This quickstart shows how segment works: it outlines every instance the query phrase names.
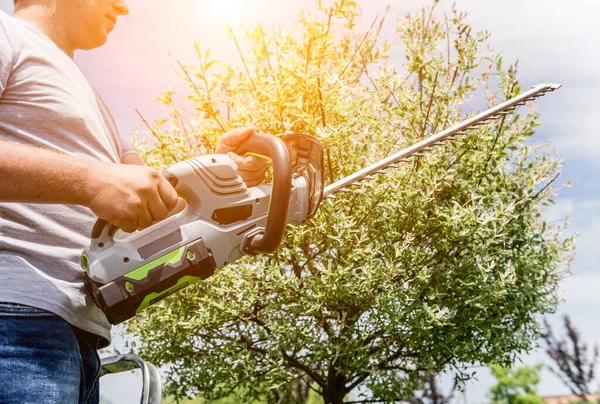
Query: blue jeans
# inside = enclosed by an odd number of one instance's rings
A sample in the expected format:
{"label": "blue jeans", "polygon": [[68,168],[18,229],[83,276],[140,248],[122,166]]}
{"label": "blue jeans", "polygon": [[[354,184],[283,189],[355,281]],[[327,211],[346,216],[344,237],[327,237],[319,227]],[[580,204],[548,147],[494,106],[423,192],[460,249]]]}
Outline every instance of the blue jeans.
{"label": "blue jeans", "polygon": [[56,315],[40,309],[7,303],[0,303],[0,404],[29,403],[35,404],[52,403],[70,404],[89,403],[97,404],[99,400],[99,390],[98,381],[101,363],[97,352],[99,337],[74,327]]}

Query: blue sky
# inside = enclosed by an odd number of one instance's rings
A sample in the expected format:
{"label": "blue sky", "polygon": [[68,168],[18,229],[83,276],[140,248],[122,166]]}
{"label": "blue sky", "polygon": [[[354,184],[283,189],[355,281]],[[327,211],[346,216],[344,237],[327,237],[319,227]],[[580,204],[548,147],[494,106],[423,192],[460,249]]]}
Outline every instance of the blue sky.
{"label": "blue sky", "polygon": [[[519,77],[524,89],[544,81],[564,84],[560,90],[541,99],[537,106],[545,125],[537,130],[534,140],[539,143],[550,140],[557,154],[566,160],[559,183],[573,179],[574,187],[563,190],[557,204],[547,211],[549,220],[558,220],[567,216],[572,218],[570,232],[578,231],[577,256],[572,266],[573,275],[563,282],[561,294],[566,300],[557,313],[549,318],[553,324],[558,324],[563,313],[569,314],[585,340],[592,342],[600,340],[600,325],[597,314],[600,308],[600,277],[596,263],[599,257],[597,243],[600,237],[600,139],[597,121],[600,116],[600,31],[600,2],[596,0],[456,0],[458,8],[471,13],[467,21],[477,30],[486,29],[492,33],[491,42],[493,48],[502,52],[505,62],[519,61]],[[229,42],[221,21],[228,15],[236,22],[235,27],[239,29],[242,21],[248,28],[255,23],[290,25],[300,9],[313,6],[311,0],[280,1],[274,0],[234,0],[215,2],[204,0],[179,0],[172,2],[153,0],[129,0],[131,15],[121,18],[104,47],[91,51],[77,53],[75,59],[90,81],[103,96],[113,113],[122,132],[130,132],[132,128],[145,129],[133,108],[139,109],[148,119],[158,118],[166,114],[152,99],[177,80],[167,63],[177,59],[191,63],[194,59],[192,40],[198,38],[220,59],[235,62],[235,47]],[[418,10],[431,2],[420,0],[360,0],[365,16],[365,30],[376,13],[383,12],[387,3],[392,6],[387,34],[392,32],[394,15]],[[117,404],[135,398],[135,376],[103,378],[103,399]],[[493,381],[486,370],[482,368],[479,381],[467,385],[467,398],[470,403],[482,403]],[[552,375],[544,370],[539,391],[545,395],[565,394],[568,390]],[[523,357],[523,361],[530,364],[548,360],[541,351]],[[0,0],[0,10],[12,13],[12,0]],[[449,9],[451,1],[441,0],[440,11]],[[227,15],[226,10],[238,10]],[[117,346],[123,341],[115,338]]]}

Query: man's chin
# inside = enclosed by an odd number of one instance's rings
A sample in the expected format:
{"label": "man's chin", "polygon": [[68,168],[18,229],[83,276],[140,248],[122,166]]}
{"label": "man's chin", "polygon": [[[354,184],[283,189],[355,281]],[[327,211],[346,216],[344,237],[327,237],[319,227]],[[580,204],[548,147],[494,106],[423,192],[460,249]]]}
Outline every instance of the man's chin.
{"label": "man's chin", "polygon": [[105,44],[107,40],[109,31],[107,33],[106,31],[102,33],[93,37],[89,37],[87,41],[82,41],[77,48],[77,49],[84,50],[90,50],[101,46]]}

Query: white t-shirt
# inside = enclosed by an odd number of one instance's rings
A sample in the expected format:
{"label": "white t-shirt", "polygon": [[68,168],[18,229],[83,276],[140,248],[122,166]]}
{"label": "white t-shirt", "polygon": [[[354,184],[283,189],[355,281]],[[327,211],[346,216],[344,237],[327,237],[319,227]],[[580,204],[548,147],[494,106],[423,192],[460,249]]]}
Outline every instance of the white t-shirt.
{"label": "white t-shirt", "polygon": [[[86,79],[75,62],[41,31],[29,24],[0,11],[0,140],[39,147],[74,156],[119,164],[121,157],[134,152],[128,140],[121,139],[108,108]],[[101,310],[96,307],[84,287],[80,258],[83,248],[89,244],[91,231],[96,218],[90,210],[82,206],[49,204],[0,203],[0,301],[28,305],[52,312],[79,328],[98,335],[110,342],[110,325]]]}

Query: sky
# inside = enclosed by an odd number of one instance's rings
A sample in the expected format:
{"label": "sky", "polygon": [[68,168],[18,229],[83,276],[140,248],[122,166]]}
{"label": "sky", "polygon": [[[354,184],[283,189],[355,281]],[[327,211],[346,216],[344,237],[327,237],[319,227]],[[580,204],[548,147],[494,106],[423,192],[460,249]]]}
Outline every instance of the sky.
{"label": "sky", "polygon": [[[490,30],[492,48],[502,52],[505,62],[519,61],[519,77],[524,90],[538,83],[556,82],[564,85],[561,89],[539,100],[537,108],[545,125],[534,134],[534,142],[552,141],[552,147],[565,162],[558,185],[573,179],[574,187],[563,190],[555,205],[546,212],[549,222],[571,217],[570,233],[579,232],[576,258],[572,265],[573,274],[562,282],[561,293],[565,300],[556,313],[547,318],[558,326],[564,313],[569,315],[585,340],[591,344],[600,341],[600,323],[597,318],[600,307],[600,276],[596,264],[599,257],[596,243],[600,238],[600,139],[597,122],[600,115],[600,23],[600,0],[456,0],[457,8],[470,13],[467,21],[477,30]],[[206,46],[211,48],[215,57],[237,64],[235,47],[227,38],[224,23],[229,21],[237,31],[259,24],[280,24],[284,27],[293,23],[299,10],[313,7],[313,0],[221,0],[217,1],[197,0],[129,0],[130,15],[121,18],[104,46],[95,50],[76,53],[75,60],[108,104],[122,132],[145,129],[136,112],[136,108],[148,119],[164,117],[167,113],[152,99],[160,95],[165,88],[182,84],[169,65],[177,60],[187,63],[195,62],[193,40],[198,39]],[[384,34],[391,37],[396,16],[415,11],[432,2],[420,0],[359,0],[365,16],[363,26],[367,29],[375,15],[384,11],[387,4],[392,6]],[[135,376],[111,376],[103,378],[101,384],[103,403],[135,402],[139,379]],[[485,369],[480,369],[479,380],[468,384],[460,402],[483,403],[493,380]],[[567,394],[568,390],[549,371],[543,371],[539,392],[543,395]],[[522,357],[525,364],[549,361],[541,349]],[[12,13],[12,0],[0,0],[0,10]],[[440,12],[450,9],[451,1],[441,0],[439,7]],[[112,347],[120,347],[124,339],[117,337]]]}

